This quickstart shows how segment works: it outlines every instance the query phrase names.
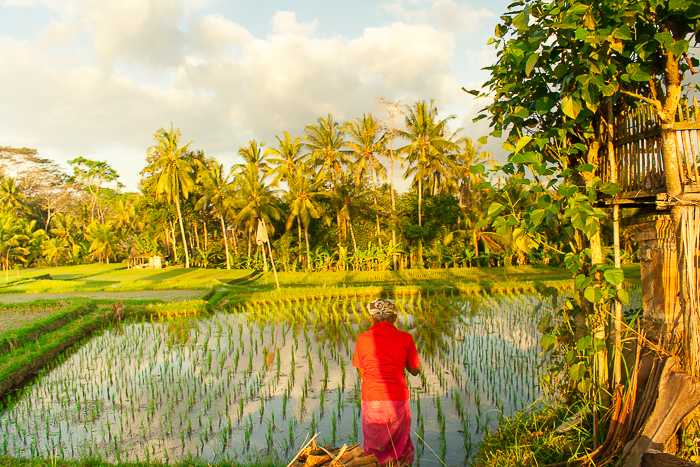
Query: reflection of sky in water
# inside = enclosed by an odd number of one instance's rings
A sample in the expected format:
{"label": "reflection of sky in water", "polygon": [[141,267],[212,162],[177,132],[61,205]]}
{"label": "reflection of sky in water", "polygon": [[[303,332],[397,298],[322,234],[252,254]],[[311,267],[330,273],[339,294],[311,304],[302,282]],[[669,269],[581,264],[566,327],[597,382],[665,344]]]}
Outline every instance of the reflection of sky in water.
{"label": "reflection of sky in water", "polygon": [[[362,442],[358,374],[351,364],[355,337],[369,325],[355,322],[360,311],[339,307],[336,315],[309,304],[307,312],[336,317],[310,322],[304,326],[288,322],[259,327],[240,314],[218,313],[212,317],[174,323],[135,322],[97,335],[29,386],[16,404],[0,413],[0,451],[17,456],[54,455],[67,458],[98,456],[110,461],[161,460],[174,461],[192,456],[215,462],[224,459],[246,461],[267,455],[290,459],[307,434],[318,431],[324,445]],[[414,335],[423,365],[422,375],[409,378],[417,463],[441,465],[417,435],[450,464],[463,464],[470,450],[486,430],[494,428],[500,412],[509,415],[529,405],[541,395],[537,383],[540,362],[537,325],[543,312],[533,312],[539,298],[522,296],[505,298],[445,298],[398,300],[399,327]]]}

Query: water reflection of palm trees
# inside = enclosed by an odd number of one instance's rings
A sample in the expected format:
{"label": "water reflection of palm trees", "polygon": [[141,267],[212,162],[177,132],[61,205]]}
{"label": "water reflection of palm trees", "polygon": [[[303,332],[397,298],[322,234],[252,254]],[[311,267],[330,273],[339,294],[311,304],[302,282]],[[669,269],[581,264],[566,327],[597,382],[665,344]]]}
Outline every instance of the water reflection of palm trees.
{"label": "water reflection of palm trees", "polygon": [[450,348],[450,343],[454,337],[454,330],[461,317],[467,313],[472,316],[478,313],[482,302],[479,297],[474,296],[455,298],[449,298],[444,295],[433,295],[432,299],[428,297],[415,300],[406,305],[406,312],[410,314],[412,319],[407,320],[404,330],[410,333],[413,337],[420,355],[424,358],[442,358]]}

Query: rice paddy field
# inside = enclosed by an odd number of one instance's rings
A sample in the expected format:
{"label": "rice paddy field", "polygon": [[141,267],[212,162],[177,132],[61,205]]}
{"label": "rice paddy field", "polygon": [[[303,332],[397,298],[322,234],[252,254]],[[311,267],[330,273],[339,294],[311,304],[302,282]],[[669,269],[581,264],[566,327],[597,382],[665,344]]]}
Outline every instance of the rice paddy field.
{"label": "rice paddy field", "polygon": [[[56,358],[25,385],[0,401],[0,456],[78,460],[97,458],[107,462],[176,462],[196,459],[211,463],[230,461],[245,464],[271,460],[285,466],[306,438],[318,433],[319,443],[336,445],[361,443],[360,379],[351,364],[356,336],[369,328],[365,305],[380,292],[397,293],[398,327],[414,335],[422,365],[419,376],[408,376],[416,465],[467,465],[485,433],[498,427],[499,420],[543,402],[538,378],[550,359],[540,350],[538,324],[561,297],[549,286],[547,296],[534,293],[494,296],[486,292],[470,295],[451,287],[410,288],[289,288],[275,293],[232,280],[211,290],[202,301],[136,306],[147,312],[132,313],[125,321],[108,324]],[[94,321],[89,300],[74,311],[58,301],[40,310],[41,301],[4,309],[7,327],[18,312],[29,322],[40,314],[86,314],[84,320]],[[115,270],[92,271],[89,279],[139,281],[142,271]],[[637,292],[631,294],[633,306],[640,306]],[[211,279],[207,273],[192,271],[188,273]],[[106,313],[104,304],[94,313]]]}
{"label": "rice paddy field", "polygon": [[[21,457],[45,456],[72,459],[98,457],[112,462],[139,461],[171,462],[196,457],[212,462],[227,460],[243,462],[269,457],[284,459],[292,457],[305,436],[319,432],[319,439],[330,444],[362,442],[359,383],[356,370],[350,366],[356,336],[368,327],[362,312],[366,303],[347,297],[320,301],[259,302],[196,317],[145,318],[107,329],[58,361],[7,402],[0,413],[0,453]],[[492,298],[436,296],[399,299],[400,327],[414,336],[423,365],[420,375],[409,379],[417,464],[440,465],[438,457],[453,465],[467,461],[475,444],[487,430],[495,428],[500,417],[528,407],[541,396],[537,375],[548,356],[540,353],[537,326],[544,312],[538,296]]]}

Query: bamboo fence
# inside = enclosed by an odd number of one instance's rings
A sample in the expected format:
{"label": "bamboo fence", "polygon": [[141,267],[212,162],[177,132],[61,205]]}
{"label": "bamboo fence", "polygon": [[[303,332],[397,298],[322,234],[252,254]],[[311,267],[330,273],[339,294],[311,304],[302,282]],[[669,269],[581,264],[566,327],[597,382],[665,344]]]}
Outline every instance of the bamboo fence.
{"label": "bamboo fence", "polygon": [[[666,187],[662,148],[664,131],[670,131],[675,139],[678,152],[679,174],[685,193],[700,193],[700,109],[695,97],[693,103],[685,102],[678,106],[676,121],[669,130],[664,130],[653,109],[648,105],[627,109],[615,117],[613,144],[619,184],[623,191],[617,198],[632,198],[653,197],[666,192]],[[611,181],[611,170],[608,164],[601,164],[601,178],[605,181]]]}

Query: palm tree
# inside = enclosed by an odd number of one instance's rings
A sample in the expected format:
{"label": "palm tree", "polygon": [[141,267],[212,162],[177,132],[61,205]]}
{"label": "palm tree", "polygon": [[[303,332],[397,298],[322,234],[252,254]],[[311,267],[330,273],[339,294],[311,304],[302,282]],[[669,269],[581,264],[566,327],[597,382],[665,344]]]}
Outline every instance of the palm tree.
{"label": "palm tree", "polygon": [[284,132],[284,141],[278,135],[276,137],[279,143],[279,149],[269,148],[266,152],[270,157],[269,161],[274,167],[271,172],[276,175],[271,185],[275,186],[279,180],[287,180],[301,167],[308,155],[302,155],[302,143],[299,137],[292,139],[289,133]]}
{"label": "palm tree", "polygon": [[[370,115],[363,114],[363,118],[352,121],[347,124],[348,133],[351,139],[349,146],[354,151],[355,157],[354,169],[355,177],[355,184],[359,183],[368,172],[370,174],[373,192],[377,192],[376,178],[379,176],[386,180],[386,168],[381,164],[377,158],[377,154],[381,153],[385,149],[387,140],[387,134],[380,132],[379,123]],[[382,244],[378,211],[375,216],[378,242]],[[374,204],[378,205],[376,194],[374,197]]]}
{"label": "palm tree", "polygon": [[247,147],[238,152],[247,163],[234,166],[233,170],[238,170],[236,177],[236,183],[238,195],[231,202],[231,206],[239,210],[234,220],[236,224],[243,222],[246,226],[248,237],[248,258],[251,254],[251,235],[259,219],[265,221],[269,228],[270,234],[274,234],[274,227],[270,220],[278,220],[282,218],[282,212],[277,206],[276,190],[265,184],[267,164],[265,157],[260,150],[263,145],[258,146],[255,141],[251,141]]}
{"label": "palm tree", "polygon": [[5,212],[5,213],[0,212],[0,256],[5,270],[9,270],[11,258],[20,261],[25,262],[24,256],[29,252],[23,245],[29,240],[27,236],[22,233],[17,217],[12,213]]}
{"label": "palm tree", "polygon": [[62,238],[52,238],[42,244],[42,253],[48,264],[54,264],[54,266],[58,266],[61,261],[65,258],[67,259],[70,254],[70,245],[66,239]]}
{"label": "palm tree", "polygon": [[11,177],[5,177],[0,184],[0,208],[13,211],[13,212],[18,213],[23,207],[26,197],[22,192],[19,186],[15,183],[15,179]]}
{"label": "palm tree", "polygon": [[174,131],[172,123],[170,131],[160,128],[154,136],[156,144],[148,149],[149,164],[142,173],[153,173],[157,178],[155,186],[156,197],[165,197],[169,203],[175,202],[177,210],[185,256],[186,268],[191,267],[180,205],[180,196],[187,198],[190,190],[193,185],[192,174],[194,169],[186,156],[190,143],[180,146],[181,133],[179,129]]}
{"label": "palm tree", "polygon": [[301,147],[310,151],[310,162],[315,167],[320,167],[320,171],[330,178],[332,189],[335,189],[336,181],[343,172],[344,166],[348,164],[348,155],[352,152],[347,148],[347,144],[344,139],[344,129],[335,121],[330,113],[327,118],[319,118],[316,126],[310,123],[306,125],[304,133],[304,142]]}
{"label": "palm tree", "polygon": [[248,145],[239,149],[238,154],[240,156],[244,159],[244,163],[235,165],[232,170],[246,170],[250,168],[254,168],[257,176],[260,172],[265,172],[265,177],[270,169],[266,158],[268,154],[268,149],[263,153],[263,149],[266,144],[265,142],[259,144],[256,140],[251,140]]}
{"label": "palm tree", "polygon": [[297,220],[299,239],[299,244],[301,244],[301,224],[304,224],[304,231],[306,247],[307,269],[311,269],[310,247],[309,243],[308,230],[311,218],[317,219],[323,217],[326,222],[330,225],[330,220],[316,200],[320,197],[325,195],[321,190],[325,182],[322,176],[314,180],[302,172],[301,168],[297,168],[288,179],[289,190],[287,194],[289,203],[290,213],[286,225],[286,229],[289,230],[295,217]]}
{"label": "palm tree", "polygon": [[218,164],[215,159],[210,159],[210,170],[206,171],[201,171],[198,175],[198,180],[203,180],[204,191],[203,195],[197,203],[196,208],[199,209],[206,208],[209,204],[219,218],[221,225],[225,248],[227,269],[231,269],[231,265],[226,233],[226,229],[224,216],[230,206],[230,201],[233,187],[233,183],[230,179],[230,175],[224,176],[224,168],[223,164]]}
{"label": "palm tree", "polygon": [[410,166],[403,178],[407,178],[413,173],[417,181],[418,203],[418,214],[419,226],[422,226],[422,208],[423,180],[431,175],[435,176],[436,171],[440,171],[445,161],[444,151],[457,148],[456,144],[445,137],[446,128],[448,120],[455,118],[454,114],[443,120],[437,120],[437,110],[433,105],[432,99],[429,106],[425,101],[415,103],[413,107],[407,107],[406,112],[405,130],[399,130],[398,134],[409,141],[409,144],[398,149],[399,152],[404,154]]}
{"label": "palm tree", "polygon": [[74,260],[79,257],[81,248],[80,246],[80,242],[82,234],[80,225],[76,218],[71,215],[65,215],[62,213],[58,213],[55,217],[51,231],[55,238],[63,239],[67,241],[70,247],[70,258]]}
{"label": "palm tree", "polygon": [[[394,185],[395,153],[393,146],[397,133],[394,119],[403,113],[403,108],[402,101],[393,101],[386,98],[380,97],[377,102],[383,111],[387,114],[381,128],[387,132],[388,144],[388,149],[385,153],[389,156],[391,170],[390,177],[391,205],[392,237],[392,243],[391,250],[394,252],[398,251],[396,236],[396,205]],[[392,254],[393,270],[398,270],[398,258],[396,254]]]}
{"label": "palm tree", "polygon": [[111,223],[99,223],[94,221],[87,227],[86,234],[87,239],[90,243],[89,250],[93,258],[97,257],[100,263],[104,262],[109,263],[110,256],[116,260],[116,252],[118,248],[117,243],[117,237]]}
{"label": "palm tree", "polygon": [[19,218],[17,223],[19,233],[24,236],[26,240],[23,245],[27,250],[23,263],[30,264],[40,257],[43,243],[48,239],[48,237],[43,229],[36,229],[37,220],[24,218]]}
{"label": "palm tree", "polygon": [[363,182],[356,184],[351,177],[343,174],[340,178],[335,192],[329,194],[330,202],[336,207],[338,214],[339,230],[345,234],[347,228],[349,228],[355,253],[357,253],[357,245],[354,233],[352,211],[354,210],[375,211],[380,208],[372,203],[374,192],[365,188],[366,186]]}

